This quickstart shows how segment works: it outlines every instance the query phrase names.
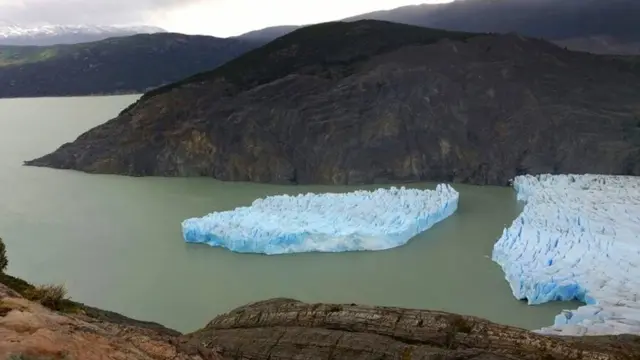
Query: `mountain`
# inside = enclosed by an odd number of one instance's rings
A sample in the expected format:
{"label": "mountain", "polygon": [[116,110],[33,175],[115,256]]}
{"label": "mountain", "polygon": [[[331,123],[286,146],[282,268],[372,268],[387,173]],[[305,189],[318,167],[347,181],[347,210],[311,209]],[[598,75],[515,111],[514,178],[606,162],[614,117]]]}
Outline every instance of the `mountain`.
{"label": "mountain", "polygon": [[139,34],[167,32],[162,28],[150,26],[106,26],[84,25],[50,25],[25,27],[5,21],[0,21],[0,45],[17,45],[40,46],[60,44],[72,44],[97,41],[112,37],[119,37]]}
{"label": "mountain", "polygon": [[235,38],[247,40],[262,41],[267,42],[291,32],[301,27],[300,26],[292,25],[286,25],[282,26],[276,26],[248,32],[238,36]]}
{"label": "mountain", "polygon": [[593,36],[589,37],[571,38],[554,41],[557,45],[566,47],[573,50],[580,51],[590,52],[598,54],[608,54],[631,55],[640,55],[640,41],[622,42],[618,39],[608,36]]}
{"label": "mountain", "polygon": [[560,173],[595,173],[640,175],[640,59],[632,57],[599,56],[566,50],[543,40],[521,37],[515,34],[497,35],[452,32],[379,21],[365,20],[319,24],[296,30],[215,69],[149,92],[113,119],[80,135],[77,139],[40,158],[24,163],[28,165],[135,176],[206,176],[224,180],[288,183],[354,184],[411,181],[448,181],[478,184],[505,185],[517,174]]}
{"label": "mountain", "polygon": [[[380,20],[456,31],[505,33],[516,32],[526,36],[545,38],[577,50],[599,53],[640,54],[637,44],[640,40],[640,28],[637,24],[640,17],[640,1],[634,0],[459,0],[449,3],[405,6],[391,10],[368,13],[345,19],[342,21],[354,21],[366,19]],[[263,29],[243,35],[268,40],[282,35],[285,30],[294,31],[296,27],[289,26]],[[616,43],[615,47],[593,42],[593,37],[605,37]]]}
{"label": "mountain", "polygon": [[398,22],[415,25],[462,31],[507,33],[508,32],[517,32],[523,35],[555,40],[592,36],[610,36],[625,41],[640,41],[640,28],[637,23],[640,12],[640,2],[632,0],[461,0],[452,2],[444,4],[407,6],[388,11],[373,12],[346,19],[346,21],[354,21],[362,19],[374,19]]}
{"label": "mountain", "polygon": [[214,68],[262,44],[263,43],[234,39],[225,39],[206,36],[196,36],[171,33],[159,33],[155,34],[140,34],[127,37],[113,38],[90,43],[55,45],[42,47],[28,46],[0,46],[0,97],[28,97],[128,93],[139,93],[158,86],[176,81],[190,75]]}

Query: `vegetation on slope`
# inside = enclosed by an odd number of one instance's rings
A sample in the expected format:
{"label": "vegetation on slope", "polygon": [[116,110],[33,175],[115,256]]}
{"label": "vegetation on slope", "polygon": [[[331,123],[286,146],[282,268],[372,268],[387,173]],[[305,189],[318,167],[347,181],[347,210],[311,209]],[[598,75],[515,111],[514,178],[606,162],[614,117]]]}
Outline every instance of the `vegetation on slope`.
{"label": "vegetation on slope", "polygon": [[[157,331],[174,336],[180,333],[156,323],[132,319],[111,311],[99,309],[82,303],[71,300],[68,296],[67,291],[64,285],[56,284],[34,285],[24,280],[5,273],[8,262],[5,245],[1,237],[0,239],[0,282],[23,297],[33,302],[37,302],[54,311],[69,313],[80,313],[97,320],[118,324],[128,325]],[[0,300],[0,316],[5,310]],[[1,264],[6,264],[3,269]]]}
{"label": "vegetation on slope", "polygon": [[152,88],[175,81],[196,73],[216,67],[262,44],[261,42],[169,33],[157,33],[107,39],[90,43],[43,46],[0,46],[0,97],[23,97],[131,93],[143,92]]}
{"label": "vegetation on slope", "polygon": [[[41,304],[55,311],[75,311],[77,308],[76,304],[67,298],[67,291],[64,285],[43,285],[35,286],[21,279],[9,275],[5,273],[8,262],[5,245],[0,237],[0,282],[18,293],[27,299]],[[0,303],[0,312],[2,312],[2,308]]]}
{"label": "vegetation on slope", "polygon": [[355,23],[339,22],[330,22],[304,27],[279,38],[259,48],[253,50],[213,70],[200,73],[185,79],[148,92],[141,100],[146,99],[184,85],[223,79],[237,90],[243,90],[272,81],[292,73],[322,75],[329,78],[346,76],[353,71],[352,64],[366,60],[375,55],[394,50],[404,46],[433,43],[445,39],[464,41],[469,38],[480,34],[440,30],[381,21],[362,20]]}

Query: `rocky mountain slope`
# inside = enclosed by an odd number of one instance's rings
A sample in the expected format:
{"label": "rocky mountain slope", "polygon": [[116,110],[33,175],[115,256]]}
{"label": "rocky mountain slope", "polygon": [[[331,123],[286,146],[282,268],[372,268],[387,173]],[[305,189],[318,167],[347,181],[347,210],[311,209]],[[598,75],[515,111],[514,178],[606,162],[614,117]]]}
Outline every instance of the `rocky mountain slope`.
{"label": "rocky mountain slope", "polygon": [[601,36],[609,36],[623,40],[640,40],[640,28],[636,26],[638,16],[640,16],[640,3],[634,0],[565,0],[561,1],[549,0],[459,0],[442,4],[428,4],[402,7],[389,11],[381,11],[356,16],[344,20],[351,21],[366,19],[381,20],[460,31],[508,33],[517,32],[523,35],[558,40],[578,37]]}
{"label": "rocky mountain slope", "polygon": [[640,351],[640,338],[631,336],[587,337],[548,337],[534,334],[525,330],[492,323],[483,319],[435,311],[339,304],[307,304],[290,299],[274,299],[247,305],[217,317],[204,328],[193,333],[184,335],[165,329],[139,326],[137,321],[121,317],[121,321],[92,317],[91,313],[64,313],[51,311],[39,304],[27,300],[0,282],[0,359],[12,359],[152,360],[238,360],[243,359],[264,360],[274,359],[287,360],[369,360],[414,359],[429,360],[452,359],[479,360],[605,360],[633,360]]}
{"label": "rocky mountain slope", "polygon": [[176,81],[193,74],[214,68],[262,44],[263,43],[234,39],[224,39],[206,36],[197,36],[168,33],[158,33],[106,39],[97,42],[39,47],[31,46],[0,46],[0,97],[28,97],[128,93],[143,92],[152,88]]}
{"label": "rocky mountain slope", "polygon": [[152,26],[107,26],[85,25],[54,25],[32,26],[23,26],[5,21],[0,21],[0,45],[17,45],[40,46],[62,44],[71,44],[97,41],[112,37],[120,37],[138,34],[146,34],[167,32],[164,29]]}
{"label": "rocky mountain slope", "polygon": [[640,55],[640,40],[636,41],[624,41],[608,36],[594,36],[590,37],[571,38],[554,41],[557,45],[566,47],[571,50],[589,52],[597,54],[624,55]]}
{"label": "rocky mountain slope", "polygon": [[[610,54],[640,54],[637,44],[640,40],[640,27],[636,25],[640,14],[640,2],[633,0],[565,0],[559,2],[554,0],[458,0],[450,3],[413,5],[401,7],[392,10],[367,13],[342,20],[353,21],[368,19],[380,20],[420,26],[458,31],[507,33],[516,32],[526,36],[545,38],[576,50]],[[270,40],[300,27],[294,26],[280,26],[253,31],[238,37]],[[613,40],[607,42],[594,42],[588,40],[595,37],[605,37]]]}
{"label": "rocky mountain slope", "polygon": [[509,35],[487,35],[455,33],[377,21],[362,21],[350,23],[326,23],[298,30],[213,70],[149,92],[114,119],[87,132],[48,155],[25,163],[29,165],[139,176],[208,176],[223,180],[290,183],[352,184],[425,180],[504,185],[516,175],[526,173],[596,173],[640,175],[640,67],[636,58],[615,58],[568,51],[544,41]]}

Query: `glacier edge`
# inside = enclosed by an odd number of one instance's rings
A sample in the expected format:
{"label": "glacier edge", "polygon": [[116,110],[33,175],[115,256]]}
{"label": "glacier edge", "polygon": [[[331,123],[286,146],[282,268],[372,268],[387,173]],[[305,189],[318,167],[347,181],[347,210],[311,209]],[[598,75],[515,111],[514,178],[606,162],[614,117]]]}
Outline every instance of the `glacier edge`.
{"label": "glacier edge", "polygon": [[523,211],[503,233],[494,246],[492,260],[502,267],[514,296],[531,304],[539,304],[556,300],[564,301],[576,299],[586,304],[577,309],[564,311],[555,317],[553,325],[535,331],[544,334],[575,335],[610,335],[626,333],[640,334],[640,179],[625,176],[583,175],[526,175],[516,177],[513,182],[518,200],[527,202]]}

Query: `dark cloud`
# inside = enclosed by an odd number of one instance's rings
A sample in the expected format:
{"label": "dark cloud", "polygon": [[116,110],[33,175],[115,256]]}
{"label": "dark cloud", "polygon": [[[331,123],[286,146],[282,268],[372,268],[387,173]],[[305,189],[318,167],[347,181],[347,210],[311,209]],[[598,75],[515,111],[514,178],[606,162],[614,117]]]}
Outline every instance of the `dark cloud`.
{"label": "dark cloud", "polygon": [[56,24],[101,24],[99,25],[137,23],[146,22],[149,16],[155,13],[171,10],[176,7],[183,6],[202,0],[0,0],[0,19],[22,25],[47,23]]}

